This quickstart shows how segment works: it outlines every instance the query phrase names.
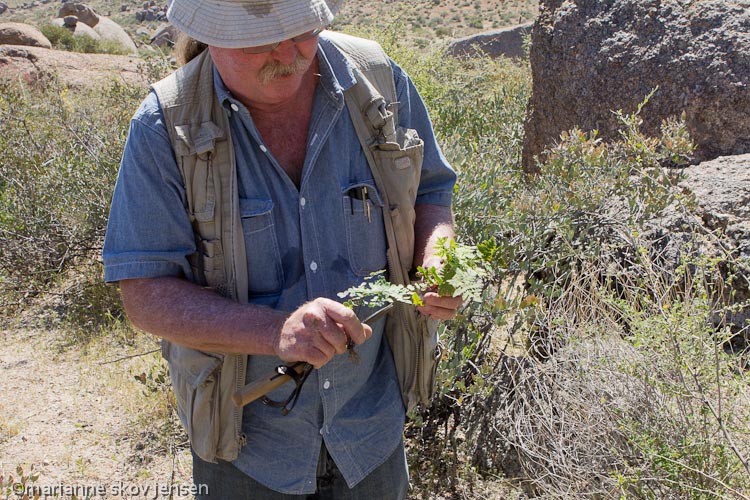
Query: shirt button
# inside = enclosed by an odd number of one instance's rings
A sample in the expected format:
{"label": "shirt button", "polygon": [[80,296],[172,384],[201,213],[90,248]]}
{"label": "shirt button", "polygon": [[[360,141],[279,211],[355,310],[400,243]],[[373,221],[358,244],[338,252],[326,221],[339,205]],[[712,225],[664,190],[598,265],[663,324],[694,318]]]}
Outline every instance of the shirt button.
{"label": "shirt button", "polygon": [[303,208],[306,204],[306,200],[303,196],[300,200],[300,204]]}
{"label": "shirt button", "polygon": [[237,112],[239,111],[239,107],[234,103],[232,103],[231,106],[230,106],[233,111]]}
{"label": "shirt button", "polygon": [[326,390],[330,388],[331,386],[331,384],[329,380],[325,380],[324,385],[323,383],[323,388]]}
{"label": "shirt button", "polygon": [[312,261],[310,265],[310,269],[314,272],[316,272],[318,268],[318,264],[314,261]]}
{"label": "shirt button", "polygon": [[267,152],[267,148],[262,144],[259,146],[261,151],[265,153]]}

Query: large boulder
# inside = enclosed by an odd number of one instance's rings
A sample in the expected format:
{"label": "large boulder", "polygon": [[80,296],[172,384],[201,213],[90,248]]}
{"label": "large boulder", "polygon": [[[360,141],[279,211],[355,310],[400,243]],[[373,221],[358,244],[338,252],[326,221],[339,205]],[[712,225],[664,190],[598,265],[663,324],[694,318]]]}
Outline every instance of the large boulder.
{"label": "large boulder", "polygon": [[110,40],[116,42],[128,52],[133,54],[137,54],[137,48],[134,42],[121,26],[111,19],[101,16],[96,26],[94,26],[94,30],[100,35],[103,40]]}
{"label": "large boulder", "polygon": [[72,88],[95,87],[108,84],[113,81],[131,83],[145,87],[149,84],[139,66],[142,59],[134,56],[103,54],[90,54],[46,49],[38,47],[10,45],[0,45],[0,80],[22,80],[30,83],[44,81],[51,74],[56,74],[60,80]]}
{"label": "large boulder", "polygon": [[[727,308],[712,318],[716,326],[727,325],[736,335],[727,346],[738,352],[750,346],[750,231],[750,207],[747,202],[750,198],[750,154],[721,157],[685,168],[681,173],[682,179],[677,187],[692,209],[687,211],[683,205],[678,203],[666,210],[662,216],[649,222],[643,237],[653,243],[652,258],[666,269],[674,269],[681,264],[684,256],[694,259],[712,259],[715,263],[715,270],[721,274],[720,279],[714,277],[714,300]],[[722,284],[729,289],[721,289]]]}
{"label": "large boulder", "polygon": [[0,23],[0,45],[16,45],[33,46],[47,48],[51,48],[51,42],[44,36],[40,30],[33,26],[27,24],[11,22],[12,23]]}
{"label": "large boulder", "polygon": [[[684,177],[679,186],[691,192],[695,197],[702,223],[709,232],[722,235],[722,246],[736,256],[750,260],[750,206],[747,202],[750,198],[750,154],[722,157],[684,169]],[[750,299],[750,282],[745,282],[745,299]]]}
{"label": "large boulder", "polygon": [[458,39],[450,43],[447,49],[448,54],[455,57],[461,57],[479,55],[486,55],[492,58],[497,58],[503,56],[509,58],[521,58],[525,57],[524,42],[525,37],[531,33],[532,22],[511,27],[482,33]]}
{"label": "large boulder", "polygon": [[697,144],[696,162],[750,151],[750,3],[746,0],[609,0],[598,2],[587,0],[541,0],[539,16],[532,29],[530,54],[533,88],[525,126],[524,165],[527,171],[535,170],[534,157],[558,138],[561,132],[577,127],[587,130],[597,129],[602,138],[612,138],[617,130],[617,120],[612,110],[635,111],[646,95],[658,88],[642,113],[644,133],[657,134],[663,118],[685,113],[688,130]]}
{"label": "large boulder", "polygon": [[63,3],[58,13],[58,18],[63,18],[67,16],[76,16],[80,22],[85,24],[92,28],[98,33],[102,40],[107,40],[114,41],[126,51],[135,54],[137,50],[135,43],[119,24],[105,16],[100,16],[91,8],[85,4],[70,2]]}
{"label": "large boulder", "polygon": [[64,27],[71,31],[75,35],[73,36],[88,37],[97,40],[101,40],[100,35],[92,28],[83,22],[79,22],[75,16],[67,16],[64,18],[56,18],[51,21],[53,25]]}
{"label": "large boulder", "polygon": [[64,2],[58,12],[58,18],[63,18],[67,16],[75,16],[81,22],[93,28],[98,24],[100,17],[88,6],[84,4],[71,2]]}

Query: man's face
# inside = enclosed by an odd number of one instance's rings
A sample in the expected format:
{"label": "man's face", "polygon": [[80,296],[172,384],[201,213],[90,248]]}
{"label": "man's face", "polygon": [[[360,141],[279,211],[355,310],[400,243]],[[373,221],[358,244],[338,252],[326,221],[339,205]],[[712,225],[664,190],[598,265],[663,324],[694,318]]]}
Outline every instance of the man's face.
{"label": "man's face", "polygon": [[209,49],[213,60],[226,85],[233,95],[249,107],[264,108],[282,104],[292,99],[299,89],[303,79],[314,63],[318,44],[318,36],[301,42],[284,41],[271,51],[258,54],[250,53],[244,49],[232,49],[210,46]]}

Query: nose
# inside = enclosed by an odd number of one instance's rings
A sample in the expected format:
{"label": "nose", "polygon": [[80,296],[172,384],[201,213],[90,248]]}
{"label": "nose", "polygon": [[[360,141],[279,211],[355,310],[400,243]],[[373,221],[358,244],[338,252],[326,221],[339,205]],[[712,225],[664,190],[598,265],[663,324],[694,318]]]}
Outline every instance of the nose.
{"label": "nose", "polygon": [[295,43],[290,40],[285,40],[278,45],[272,52],[274,59],[285,65],[291,64],[295,59],[298,53],[298,50]]}

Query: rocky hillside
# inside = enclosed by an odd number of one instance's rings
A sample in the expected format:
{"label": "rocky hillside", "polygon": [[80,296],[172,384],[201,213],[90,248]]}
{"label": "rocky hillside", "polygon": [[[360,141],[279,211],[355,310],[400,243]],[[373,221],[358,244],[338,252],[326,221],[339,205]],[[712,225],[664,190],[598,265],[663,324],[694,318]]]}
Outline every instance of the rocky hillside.
{"label": "rocky hillside", "polygon": [[121,80],[132,83],[143,83],[145,87],[144,73],[138,69],[141,61],[138,57],[106,54],[88,54],[51,50],[39,47],[7,45],[0,45],[0,79],[13,79],[20,78],[25,81],[30,82],[36,81],[50,74],[55,73],[69,85],[74,87],[99,83],[104,83],[113,79]]}
{"label": "rocky hillside", "polygon": [[[348,0],[339,15],[337,25],[345,29],[397,26],[400,33],[405,33],[415,44],[424,45],[436,40],[461,37],[480,32],[532,21],[537,15],[538,0],[476,0],[472,2],[459,0],[388,0],[377,2],[370,2],[363,0]],[[164,21],[166,6],[166,1],[142,0],[92,0],[84,2],[100,15],[109,17],[125,29],[139,46],[143,46]],[[0,22],[24,22],[36,25],[44,23],[57,16],[61,2],[49,0],[0,0]],[[3,14],[1,5],[8,7]]]}

